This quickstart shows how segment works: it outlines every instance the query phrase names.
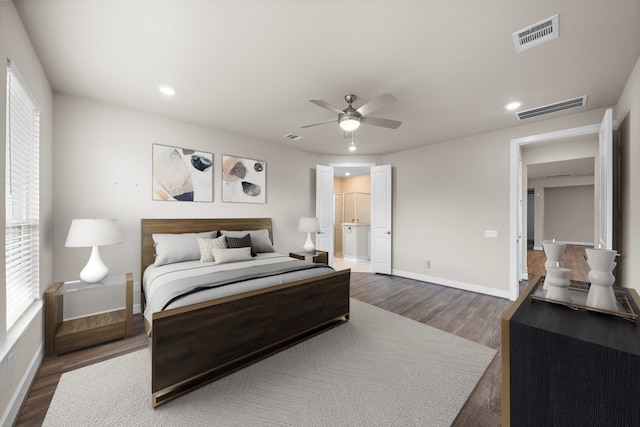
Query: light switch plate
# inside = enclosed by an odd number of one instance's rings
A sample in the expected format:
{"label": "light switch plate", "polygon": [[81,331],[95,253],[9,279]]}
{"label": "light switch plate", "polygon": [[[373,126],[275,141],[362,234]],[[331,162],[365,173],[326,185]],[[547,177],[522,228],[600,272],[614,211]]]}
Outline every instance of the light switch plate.
{"label": "light switch plate", "polygon": [[491,238],[495,239],[498,237],[498,233],[497,230],[485,230],[485,238]]}

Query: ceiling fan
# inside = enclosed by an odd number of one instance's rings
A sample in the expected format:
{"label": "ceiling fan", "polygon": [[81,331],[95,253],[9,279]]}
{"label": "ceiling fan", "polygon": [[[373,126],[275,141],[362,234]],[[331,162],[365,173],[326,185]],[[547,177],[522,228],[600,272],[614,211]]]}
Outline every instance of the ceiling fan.
{"label": "ceiling fan", "polygon": [[[397,129],[401,125],[400,121],[376,117],[367,116],[368,114],[375,111],[396,100],[394,96],[390,94],[384,94],[376,98],[356,109],[351,105],[356,99],[356,95],[352,94],[346,94],[345,99],[348,104],[347,108],[343,110],[323,100],[309,100],[313,103],[334,113],[338,114],[338,122],[341,128],[347,132],[352,132],[358,128],[361,123],[393,129]],[[305,128],[334,122],[334,119],[329,120],[301,126],[301,128]]]}

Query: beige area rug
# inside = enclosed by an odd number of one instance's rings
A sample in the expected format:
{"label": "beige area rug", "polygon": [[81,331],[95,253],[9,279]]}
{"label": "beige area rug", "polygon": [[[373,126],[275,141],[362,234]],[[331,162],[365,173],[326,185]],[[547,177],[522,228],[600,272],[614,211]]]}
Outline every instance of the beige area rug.
{"label": "beige area rug", "polygon": [[356,300],[351,299],[351,321],[154,409],[150,408],[150,358],[148,350],[143,350],[63,374],[44,421],[45,426],[377,426],[450,426],[495,355],[495,350]]}

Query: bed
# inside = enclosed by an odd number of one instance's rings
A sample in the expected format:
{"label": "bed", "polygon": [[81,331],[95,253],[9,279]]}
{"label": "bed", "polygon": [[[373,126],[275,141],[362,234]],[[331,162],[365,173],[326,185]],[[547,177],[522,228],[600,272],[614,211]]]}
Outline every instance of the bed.
{"label": "bed", "polygon": [[[152,407],[156,407],[199,387],[251,364],[302,341],[348,321],[349,317],[349,292],[350,270],[335,271],[329,268],[316,268],[310,277],[299,277],[312,267],[304,267],[302,273],[294,272],[293,277],[280,275],[278,282],[260,286],[248,286],[249,281],[229,284],[219,294],[217,289],[209,290],[211,298],[198,302],[172,302],[163,309],[149,313],[149,308],[156,305],[153,295],[149,300],[143,280],[142,301],[151,354]],[[149,265],[153,267],[156,257],[153,235],[162,234],[166,235],[226,230],[231,231],[266,230],[272,243],[272,222],[270,218],[227,219],[141,219],[141,270],[143,274]],[[277,254],[266,254],[258,259],[277,258]],[[283,265],[296,262],[290,258],[282,261]],[[241,271],[251,271],[240,267]],[[238,289],[237,293],[228,289]]]}

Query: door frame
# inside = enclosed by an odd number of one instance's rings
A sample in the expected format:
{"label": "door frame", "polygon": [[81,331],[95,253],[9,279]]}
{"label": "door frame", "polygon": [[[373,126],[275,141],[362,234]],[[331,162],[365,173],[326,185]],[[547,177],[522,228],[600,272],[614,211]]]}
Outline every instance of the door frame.
{"label": "door frame", "polygon": [[510,250],[509,264],[510,266],[509,295],[510,300],[516,300],[519,294],[519,283],[522,278],[523,252],[523,237],[525,224],[523,224],[523,204],[522,181],[523,177],[522,154],[522,147],[540,143],[544,143],[582,136],[599,135],[600,123],[577,127],[511,139],[510,144]]}

